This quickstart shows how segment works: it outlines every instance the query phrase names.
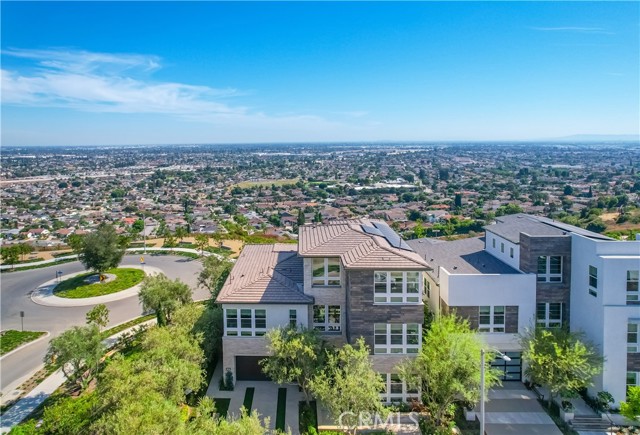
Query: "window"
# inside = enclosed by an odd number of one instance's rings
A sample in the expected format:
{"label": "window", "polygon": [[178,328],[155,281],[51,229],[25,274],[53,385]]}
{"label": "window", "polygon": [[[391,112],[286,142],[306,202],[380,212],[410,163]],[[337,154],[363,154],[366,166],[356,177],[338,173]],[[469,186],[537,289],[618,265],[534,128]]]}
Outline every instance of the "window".
{"label": "window", "polygon": [[293,310],[289,310],[289,323],[290,327],[295,328],[297,327],[297,312],[294,308]]}
{"label": "window", "polygon": [[313,310],[313,328],[318,331],[329,332],[341,332],[341,310],[340,306],[334,305],[314,305]]}
{"label": "window", "polygon": [[420,272],[382,272],[376,271],[374,274],[374,303],[420,303]]}
{"label": "window", "polygon": [[510,257],[513,258],[514,258],[514,248],[512,247],[510,247]]}
{"label": "window", "polygon": [[408,402],[411,400],[419,400],[419,391],[416,389],[410,389],[402,380],[398,374],[387,373],[383,373],[380,375],[385,386],[381,394],[381,402],[388,403]]}
{"label": "window", "polygon": [[626,289],[626,299],[627,303],[636,303],[640,302],[639,295],[639,270],[627,270]]}
{"label": "window", "polygon": [[626,383],[627,387],[638,386],[640,386],[640,372],[627,372],[626,381]]}
{"label": "window", "polygon": [[312,281],[312,286],[341,286],[340,270],[340,258],[313,258],[312,263],[313,274]]}
{"label": "window", "polygon": [[598,272],[597,268],[593,266],[589,266],[589,294],[597,298],[598,276]]}
{"label": "window", "polygon": [[537,325],[546,328],[558,328],[562,326],[562,319],[563,303],[537,303]]}
{"label": "window", "polygon": [[478,332],[505,332],[505,306],[479,306],[479,323]]}
{"label": "window", "polygon": [[421,341],[421,325],[417,324],[402,324],[398,323],[388,324],[376,324],[374,326],[374,354],[413,354],[418,353]]}
{"label": "window", "polygon": [[429,282],[425,277],[423,285],[426,293],[427,298],[431,298],[430,292],[431,288],[430,280]]}
{"label": "window", "polygon": [[225,317],[226,321],[225,326],[225,336],[263,336],[266,332],[266,310],[262,309],[225,309]]}
{"label": "window", "polygon": [[537,282],[562,282],[562,256],[538,256],[538,261]]}
{"label": "window", "polygon": [[501,253],[504,253],[505,249],[504,250],[505,246],[503,242],[501,242],[501,243]]}
{"label": "window", "polygon": [[627,353],[637,353],[640,351],[639,330],[639,323],[628,323],[627,334]]}
{"label": "window", "polygon": [[494,237],[492,240],[492,246],[495,250],[496,246],[496,240]]}

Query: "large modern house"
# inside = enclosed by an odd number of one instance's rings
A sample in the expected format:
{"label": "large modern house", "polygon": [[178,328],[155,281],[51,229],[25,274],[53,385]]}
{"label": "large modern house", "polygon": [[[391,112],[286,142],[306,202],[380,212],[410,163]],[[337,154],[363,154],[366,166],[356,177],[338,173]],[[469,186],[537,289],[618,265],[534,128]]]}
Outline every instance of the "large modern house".
{"label": "large modern house", "polygon": [[267,355],[265,333],[270,328],[291,325],[300,325],[317,330],[329,341],[337,345],[354,342],[362,336],[372,351],[371,358],[375,369],[386,377],[387,386],[383,401],[404,401],[417,396],[417,391],[409,391],[394,371],[397,364],[419,352],[422,340],[422,326],[424,318],[423,291],[423,274],[430,266],[384,222],[362,220],[338,221],[323,225],[308,225],[300,227],[298,244],[248,245],[243,250],[217,299],[224,309],[225,324],[223,342],[223,370],[232,372],[236,380],[264,380],[258,361]]}
{"label": "large modern house", "polygon": [[298,244],[248,245],[243,250],[217,299],[224,309],[223,368],[239,380],[264,380],[258,361],[268,355],[264,335],[269,328],[298,324],[321,332],[324,338],[337,345],[355,342],[361,335],[370,347],[373,366],[387,379],[387,388],[382,399],[387,402],[405,401],[418,395],[408,390],[395,373],[398,363],[420,351],[425,303],[435,313],[455,312],[469,320],[471,326],[483,334],[488,347],[502,351],[510,357],[511,361],[497,360],[492,364],[503,370],[503,380],[521,381],[523,372],[518,334],[533,326],[552,328],[564,326],[583,331],[599,348],[606,359],[603,373],[596,377],[591,394],[604,389],[612,394],[617,404],[625,399],[627,385],[640,385],[640,307],[638,287],[640,264],[640,241],[619,241],[569,225],[544,218],[519,214],[497,218],[494,224],[485,227],[486,237],[450,241],[421,239],[405,242],[384,222],[366,219],[300,226]]}
{"label": "large modern house", "polygon": [[426,301],[436,313],[455,310],[457,314],[469,319],[471,325],[484,333],[487,344],[511,356],[511,361],[496,360],[495,365],[504,368],[504,380],[520,380],[522,371],[519,346],[515,334],[533,325],[550,328],[568,326],[572,330],[585,332],[588,339],[594,342],[606,359],[603,373],[595,378],[591,393],[604,390],[612,394],[617,404],[625,399],[627,385],[640,385],[640,342],[638,335],[640,320],[640,304],[638,296],[638,275],[640,268],[640,241],[619,241],[576,227],[541,217],[517,214],[497,218],[495,223],[485,227],[486,236],[448,242],[426,239],[408,241],[414,250],[426,259],[431,267],[426,273]]}

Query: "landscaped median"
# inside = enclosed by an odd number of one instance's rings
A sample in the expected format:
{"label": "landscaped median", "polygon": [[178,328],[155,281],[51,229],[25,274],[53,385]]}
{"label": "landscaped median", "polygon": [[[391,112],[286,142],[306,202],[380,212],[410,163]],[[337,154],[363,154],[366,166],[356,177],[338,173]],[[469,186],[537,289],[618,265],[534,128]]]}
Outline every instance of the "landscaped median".
{"label": "landscaped median", "polygon": [[37,339],[46,334],[46,332],[32,331],[26,331],[9,330],[1,332],[0,336],[0,356],[5,354],[21,346]]}
{"label": "landscaped median", "polygon": [[77,299],[101,296],[118,292],[132,287],[138,284],[144,279],[145,275],[144,271],[140,269],[128,268],[116,268],[105,271],[107,275],[114,275],[115,277],[112,281],[106,282],[87,283],[87,280],[98,275],[91,272],[75,276],[64,281],[57,285],[53,290],[54,295],[58,297]]}

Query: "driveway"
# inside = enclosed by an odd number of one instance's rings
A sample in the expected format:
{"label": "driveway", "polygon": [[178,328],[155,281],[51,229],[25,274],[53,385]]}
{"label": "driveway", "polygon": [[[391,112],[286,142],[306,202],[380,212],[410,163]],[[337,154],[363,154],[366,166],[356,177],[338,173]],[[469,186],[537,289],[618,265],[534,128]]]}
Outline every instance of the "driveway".
{"label": "driveway", "polygon": [[[64,275],[85,270],[78,261],[45,268],[5,273],[0,276],[1,303],[0,308],[0,330],[21,329],[20,311],[24,312],[24,330],[49,331],[51,335],[49,339],[39,341],[17,352],[2,358],[0,377],[0,389],[5,395],[41,367],[50,340],[71,326],[84,324],[86,314],[92,306],[70,307],[49,307],[36,304],[30,299],[30,293],[43,283],[55,277],[55,271],[60,270]],[[208,298],[208,290],[197,289],[197,276],[202,266],[201,262],[179,256],[157,256],[145,255],[145,263],[161,270],[171,279],[178,278],[195,290],[193,294],[194,299]],[[110,311],[108,327],[130,320],[141,315],[142,311],[137,295],[115,301],[106,304]],[[139,255],[128,255],[123,258],[122,266],[139,264]]]}
{"label": "driveway", "polygon": [[275,429],[277,411],[279,396],[279,389],[286,388],[285,432],[290,431],[294,435],[299,434],[299,422],[298,405],[304,398],[296,385],[279,385],[273,382],[265,381],[237,381],[233,391],[220,391],[219,382],[222,376],[222,364],[220,361],[215,370],[206,394],[215,399],[230,399],[227,416],[238,416],[243,405],[248,388],[254,388],[251,410],[257,410],[262,420],[268,416],[270,429]]}
{"label": "driveway", "polygon": [[485,431],[487,435],[562,435],[562,433],[536,399],[536,395],[519,382],[504,382],[502,387],[495,388],[489,391],[488,396],[489,400],[485,405]]}

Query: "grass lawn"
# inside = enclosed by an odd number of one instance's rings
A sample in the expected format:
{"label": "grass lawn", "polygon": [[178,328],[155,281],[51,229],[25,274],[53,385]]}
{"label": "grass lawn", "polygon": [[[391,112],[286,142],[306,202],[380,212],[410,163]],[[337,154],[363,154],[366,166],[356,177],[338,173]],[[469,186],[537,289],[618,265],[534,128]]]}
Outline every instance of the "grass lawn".
{"label": "grass lawn", "polygon": [[59,297],[70,298],[86,298],[100,296],[115,293],[132,287],[140,283],[143,279],[145,275],[143,271],[139,269],[127,268],[117,268],[106,271],[106,273],[116,275],[116,279],[110,282],[104,283],[86,284],[85,279],[89,276],[96,274],[92,272],[80,275],[68,279],[57,285],[54,289],[54,294]]}
{"label": "grass lawn", "polygon": [[243,404],[244,407],[247,411],[249,413],[251,412],[254,393],[255,389],[252,387],[247,387],[245,393]]}
{"label": "grass lawn", "polygon": [[226,418],[228,413],[228,409],[230,404],[231,399],[227,398],[215,398],[214,401],[217,414],[222,418]]}
{"label": "grass lawn", "polygon": [[0,337],[0,355],[3,355],[17,348],[22,345],[34,340],[40,337],[46,333],[44,332],[26,331],[8,330],[4,331]]}
{"label": "grass lawn", "polygon": [[261,186],[266,187],[271,187],[272,185],[279,186],[295,184],[299,181],[299,178],[295,178],[291,179],[281,179],[273,180],[251,181],[246,181],[238,183],[231,187],[231,189],[234,187],[246,188],[249,187],[257,187]]}
{"label": "grass lawn", "polygon": [[285,431],[286,404],[286,400],[287,390],[286,388],[279,388],[278,390],[277,409],[275,425],[275,430]]}

